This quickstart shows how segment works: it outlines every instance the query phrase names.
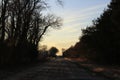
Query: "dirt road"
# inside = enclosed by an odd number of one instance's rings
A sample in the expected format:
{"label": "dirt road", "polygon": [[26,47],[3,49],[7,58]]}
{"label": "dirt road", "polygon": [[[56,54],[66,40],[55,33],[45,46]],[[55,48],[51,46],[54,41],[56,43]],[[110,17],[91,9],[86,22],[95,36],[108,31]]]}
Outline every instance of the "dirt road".
{"label": "dirt road", "polygon": [[75,62],[72,62],[63,58],[55,58],[57,59],[52,59],[49,61],[41,65],[41,64],[25,70],[11,76],[7,78],[1,80],[109,80],[107,79],[106,79],[103,77],[92,75],[93,73],[90,72],[86,70],[79,66],[79,67],[75,64],[73,63]]}

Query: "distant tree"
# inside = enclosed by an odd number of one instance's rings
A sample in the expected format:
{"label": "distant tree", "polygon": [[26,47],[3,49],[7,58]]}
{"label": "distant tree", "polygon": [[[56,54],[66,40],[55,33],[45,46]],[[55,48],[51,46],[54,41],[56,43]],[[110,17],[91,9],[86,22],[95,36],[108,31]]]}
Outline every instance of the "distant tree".
{"label": "distant tree", "polygon": [[64,52],[67,50],[63,48],[62,49],[62,56],[64,56]]}
{"label": "distant tree", "polygon": [[55,47],[51,47],[49,51],[49,56],[52,57],[56,57],[57,55],[56,54],[59,50]]}

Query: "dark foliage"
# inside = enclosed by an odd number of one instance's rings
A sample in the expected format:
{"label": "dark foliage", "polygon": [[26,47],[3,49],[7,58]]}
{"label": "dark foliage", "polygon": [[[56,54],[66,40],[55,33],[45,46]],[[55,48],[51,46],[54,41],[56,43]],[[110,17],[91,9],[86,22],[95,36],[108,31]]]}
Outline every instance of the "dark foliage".
{"label": "dark foliage", "polygon": [[49,56],[52,57],[56,57],[57,55],[56,54],[59,50],[55,47],[51,47],[49,51]]}
{"label": "dark foliage", "polygon": [[76,46],[73,47],[72,45],[71,47],[63,52],[63,57],[75,58],[80,57],[80,54],[78,54],[79,49],[78,51],[77,48],[74,47]]}
{"label": "dark foliage", "polygon": [[116,64],[120,64],[120,13],[119,15],[120,11],[120,1],[118,0],[112,0],[110,4],[109,6],[108,4],[108,9],[106,9],[102,15],[100,17],[93,21],[93,25],[88,27],[87,28],[82,30],[82,35],[79,42],[75,45],[74,49],[79,49],[78,54],[81,54],[94,61],[100,62],[103,63]]}

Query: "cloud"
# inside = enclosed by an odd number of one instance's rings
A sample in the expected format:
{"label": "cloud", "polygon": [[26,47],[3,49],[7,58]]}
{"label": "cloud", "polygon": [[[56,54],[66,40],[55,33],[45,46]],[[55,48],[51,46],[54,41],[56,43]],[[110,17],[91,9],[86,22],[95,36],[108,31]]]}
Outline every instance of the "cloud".
{"label": "cloud", "polygon": [[106,5],[107,4],[102,4],[98,5],[87,8],[81,10],[73,11],[75,12],[69,11],[67,11],[64,16],[64,24],[70,23],[73,22],[80,20],[83,20],[84,18],[84,20],[90,17],[91,16],[96,14],[96,13],[100,14],[101,12],[100,13],[101,10],[99,9],[103,9]]}
{"label": "cloud", "polygon": [[[96,19],[96,16],[95,15],[99,15],[103,12],[100,12],[103,10],[98,10],[106,6],[105,4],[100,4],[102,5],[98,5],[83,9],[79,11],[76,11],[72,12],[72,10],[69,14],[69,12],[64,15],[64,23],[62,24],[64,24],[63,28],[59,31],[57,32],[68,33],[68,34],[72,33],[70,34],[80,32],[80,34],[81,34],[80,30],[86,27],[92,23],[91,17],[93,19],[95,18],[92,16],[95,16]],[[76,36],[78,36],[77,34]]]}

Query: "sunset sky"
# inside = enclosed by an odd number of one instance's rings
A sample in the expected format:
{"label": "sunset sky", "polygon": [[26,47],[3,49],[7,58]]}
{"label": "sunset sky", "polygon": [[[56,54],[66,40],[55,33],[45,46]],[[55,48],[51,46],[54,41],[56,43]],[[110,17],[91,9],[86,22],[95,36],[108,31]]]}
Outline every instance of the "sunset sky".
{"label": "sunset sky", "polygon": [[92,24],[92,20],[93,20],[100,16],[101,13],[103,13],[103,10],[107,8],[107,6],[110,2],[110,0],[63,0],[63,7],[59,5],[54,1],[56,0],[49,0],[48,2],[50,6],[51,6],[49,10],[47,10],[48,12],[56,15],[57,16],[61,17],[63,20],[63,25],[60,30],[49,29],[49,30],[46,35],[44,35],[42,42],[39,43],[42,45],[47,45],[48,47],[49,48],[53,46],[57,47],[60,51],[59,54],[61,54],[61,49],[64,48],[66,49],[73,45],[77,42],[79,41],[79,37],[81,36],[81,29],[82,29]]}

